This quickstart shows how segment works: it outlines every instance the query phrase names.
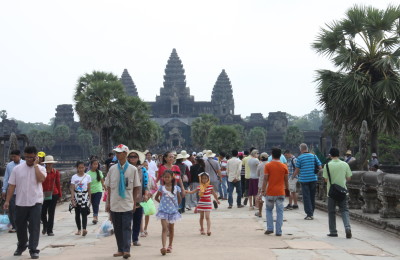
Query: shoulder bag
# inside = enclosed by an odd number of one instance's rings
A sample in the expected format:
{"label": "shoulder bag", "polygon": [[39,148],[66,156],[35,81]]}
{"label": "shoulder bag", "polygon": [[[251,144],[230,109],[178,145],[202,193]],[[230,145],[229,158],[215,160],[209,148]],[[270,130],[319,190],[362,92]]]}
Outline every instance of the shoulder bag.
{"label": "shoulder bag", "polygon": [[341,186],[336,184],[332,184],[331,179],[329,168],[328,164],[326,164],[327,170],[330,186],[329,193],[328,191],[328,196],[334,200],[339,202],[343,201],[346,197],[347,193],[347,189],[346,189]]}

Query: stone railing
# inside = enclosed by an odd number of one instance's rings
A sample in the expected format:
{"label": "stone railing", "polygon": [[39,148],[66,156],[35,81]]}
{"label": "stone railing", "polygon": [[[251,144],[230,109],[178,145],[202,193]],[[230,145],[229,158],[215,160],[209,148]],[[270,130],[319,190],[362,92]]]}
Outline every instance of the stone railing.
{"label": "stone railing", "polygon": [[[349,195],[349,209],[361,209],[363,213],[379,214],[380,218],[400,218],[400,174],[381,173],[366,171],[353,171],[352,179],[347,184]],[[326,184],[322,177],[322,171],[320,171],[319,176],[317,195],[317,200],[326,200]]]}

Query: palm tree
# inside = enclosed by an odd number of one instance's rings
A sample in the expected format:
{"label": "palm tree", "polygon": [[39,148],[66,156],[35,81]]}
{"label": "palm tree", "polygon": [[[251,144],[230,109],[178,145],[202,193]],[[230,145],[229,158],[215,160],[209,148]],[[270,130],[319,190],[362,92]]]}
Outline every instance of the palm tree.
{"label": "palm tree", "polygon": [[195,119],[192,123],[191,128],[191,135],[193,142],[193,144],[197,147],[201,149],[204,149],[207,143],[209,134],[213,126],[218,124],[219,123],[219,119],[214,116],[210,114],[202,114],[200,118]]}
{"label": "palm tree", "polygon": [[318,70],[317,75],[319,103],[323,106],[330,119],[339,127],[344,124],[355,130],[360,128],[362,120],[366,120],[371,129],[371,152],[377,152],[378,140],[378,132],[391,133],[398,131],[400,124],[400,82],[399,78],[400,56],[400,6],[396,7],[391,5],[385,10],[380,10],[375,8],[356,5],[348,10],[342,20],[336,20],[322,28],[316,40],[312,45],[316,52],[329,58],[337,68],[337,71],[323,70]]}

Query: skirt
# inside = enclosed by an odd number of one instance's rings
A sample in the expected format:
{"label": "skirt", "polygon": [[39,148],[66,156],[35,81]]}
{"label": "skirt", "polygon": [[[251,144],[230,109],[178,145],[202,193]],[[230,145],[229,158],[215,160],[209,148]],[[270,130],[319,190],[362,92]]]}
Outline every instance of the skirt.
{"label": "skirt", "polygon": [[248,196],[257,196],[258,192],[258,179],[249,179],[249,183]]}
{"label": "skirt", "polygon": [[178,212],[173,213],[171,214],[160,211],[158,211],[156,215],[157,219],[160,220],[165,220],[170,224],[176,223],[177,221],[181,220],[181,214]]}

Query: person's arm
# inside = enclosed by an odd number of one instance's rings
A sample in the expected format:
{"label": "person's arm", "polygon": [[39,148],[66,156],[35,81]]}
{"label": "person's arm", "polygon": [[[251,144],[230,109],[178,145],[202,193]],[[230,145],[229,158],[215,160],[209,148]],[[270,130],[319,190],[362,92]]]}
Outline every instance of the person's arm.
{"label": "person's arm", "polygon": [[266,196],[267,194],[266,195],[266,190],[268,182],[269,176],[270,175],[266,174],[265,173],[264,178],[262,190],[262,195]]}
{"label": "person's arm", "polygon": [[289,189],[288,176],[286,173],[284,176],[285,185],[285,189]]}
{"label": "person's arm", "polygon": [[155,202],[156,200],[159,204],[160,202],[160,197],[161,193],[162,192],[158,191],[155,196]]}
{"label": "person's arm", "polygon": [[57,169],[55,172],[55,185],[59,193],[59,199],[57,200],[61,201],[62,197],[61,183],[60,180],[60,173]]}
{"label": "person's arm", "polygon": [[299,173],[299,168],[296,167],[294,172],[292,176],[292,178],[295,178]]}
{"label": "person's arm", "polygon": [[90,183],[87,184],[87,188],[89,199],[90,202],[91,200],[91,192]]}
{"label": "person's arm", "polygon": [[75,205],[75,185],[71,183],[70,186],[71,199],[72,205]]}
{"label": "person's arm", "polygon": [[193,194],[197,192],[198,192],[197,188],[196,190],[190,190],[192,191],[186,190],[185,189],[185,194]]}
{"label": "person's arm", "polygon": [[220,204],[220,200],[219,202],[218,197],[213,187],[212,192],[212,193],[216,202],[219,204]]}
{"label": "person's arm", "polygon": [[15,185],[9,184],[9,185],[8,189],[5,204],[4,202],[3,208],[4,210],[8,210],[9,208],[9,203],[14,193],[15,189]]}
{"label": "person's arm", "polygon": [[[178,205],[180,205],[182,200],[181,193],[178,192],[177,195],[178,201]],[[182,191],[182,195],[184,192],[185,191]]]}
{"label": "person's arm", "polygon": [[133,213],[136,209],[136,199],[139,193],[140,187],[141,186],[136,186],[138,187],[134,187],[133,190],[132,194],[133,196],[133,204],[134,202]]}
{"label": "person's arm", "polygon": [[5,173],[3,180],[2,195],[2,199],[5,200],[7,195],[8,181],[11,173],[9,165],[7,165]]}
{"label": "person's arm", "polygon": [[105,210],[106,212],[110,212],[110,205],[111,191],[110,187],[107,187],[107,197]]}
{"label": "person's arm", "polygon": [[237,163],[237,168],[235,174],[235,180],[238,181],[241,179],[241,173],[242,163]]}
{"label": "person's arm", "polygon": [[39,166],[39,157],[37,156],[35,161],[34,164],[35,173],[37,181],[38,182],[43,183],[46,177],[46,175],[47,175],[45,170],[44,169],[44,174],[41,170]]}

